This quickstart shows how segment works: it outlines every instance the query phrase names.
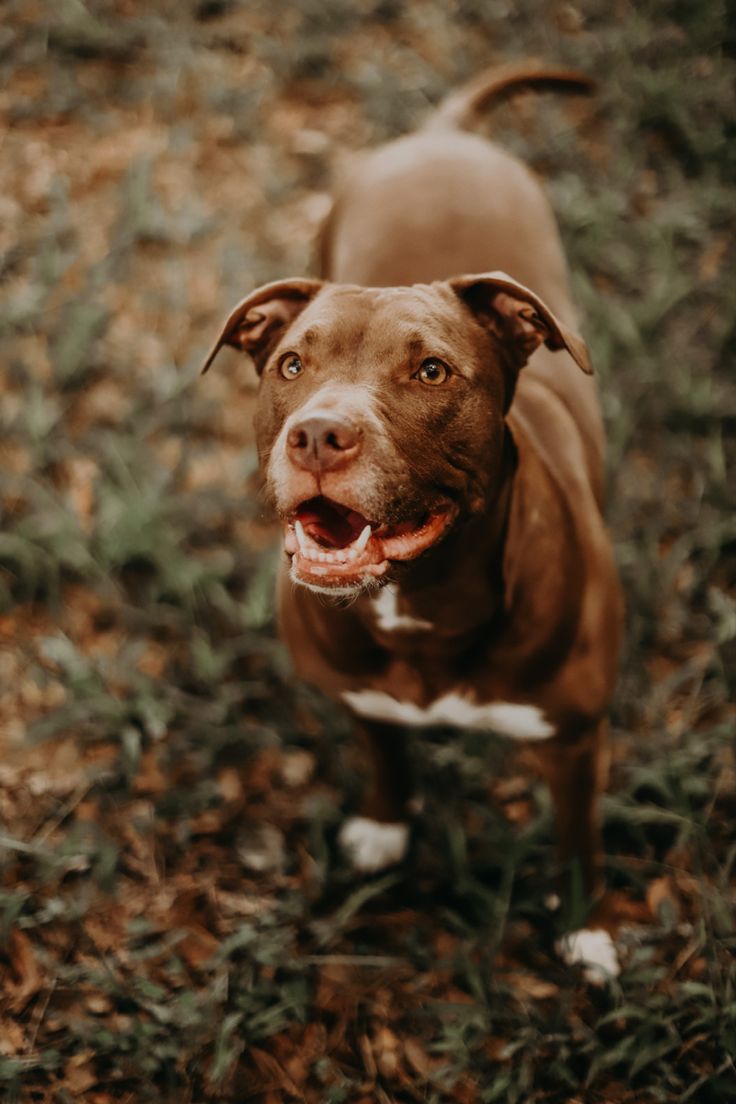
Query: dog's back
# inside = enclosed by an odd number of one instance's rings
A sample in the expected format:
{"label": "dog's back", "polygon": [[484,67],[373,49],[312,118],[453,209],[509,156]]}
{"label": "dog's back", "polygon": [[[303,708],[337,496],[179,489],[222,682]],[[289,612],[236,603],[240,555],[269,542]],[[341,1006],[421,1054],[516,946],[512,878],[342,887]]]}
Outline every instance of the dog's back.
{"label": "dog's back", "polygon": [[[538,180],[523,163],[493,143],[459,128],[472,124],[478,113],[501,97],[526,86],[588,92],[592,83],[584,75],[526,65],[489,71],[445,101],[421,130],[363,155],[338,196],[322,236],[322,275],[337,282],[379,287],[428,283],[463,273],[502,270],[537,293],[563,322],[573,328],[578,324],[569,289],[567,267],[553,212]],[[575,466],[582,443],[587,474],[597,499],[601,500],[603,432],[595,382],[582,374],[569,355],[540,347],[522,372],[510,417],[532,435],[551,463],[559,465],[568,451],[570,466]],[[539,401],[539,384],[553,391],[565,409],[551,421],[548,404]],[[580,441],[571,441],[566,411],[573,417]]]}

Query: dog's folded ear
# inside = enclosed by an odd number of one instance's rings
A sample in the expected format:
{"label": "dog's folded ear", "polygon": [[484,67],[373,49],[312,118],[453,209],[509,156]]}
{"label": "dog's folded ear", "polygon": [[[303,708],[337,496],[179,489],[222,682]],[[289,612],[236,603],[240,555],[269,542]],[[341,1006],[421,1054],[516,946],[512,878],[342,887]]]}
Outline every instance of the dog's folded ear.
{"label": "dog's folded ear", "polygon": [[250,353],[260,374],[271,351],[284,331],[324,286],[324,280],[295,278],[270,283],[253,291],[231,311],[202,367],[202,375],[208,370],[223,345],[228,345]]}
{"label": "dog's folded ear", "polygon": [[482,274],[457,277],[449,281],[450,287],[463,299],[473,312],[503,340],[512,343],[520,368],[542,343],[552,350],[566,349],[584,373],[593,375],[589,353],[584,341],[561,322],[556,317],[538,296],[503,272],[498,271]]}

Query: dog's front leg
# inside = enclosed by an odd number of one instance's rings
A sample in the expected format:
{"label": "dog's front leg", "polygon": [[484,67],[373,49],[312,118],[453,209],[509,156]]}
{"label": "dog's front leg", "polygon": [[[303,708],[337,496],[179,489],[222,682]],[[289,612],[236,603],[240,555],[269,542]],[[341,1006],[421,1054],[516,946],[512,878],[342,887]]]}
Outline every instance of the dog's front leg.
{"label": "dog's front leg", "polygon": [[345,821],[339,835],[340,842],[355,868],[363,872],[372,872],[382,869],[400,861],[406,853],[409,837],[409,805],[412,795],[412,775],[407,749],[406,731],[399,725],[361,719],[355,721],[355,727],[363,738],[368,758],[368,781],[361,804],[361,814]]}

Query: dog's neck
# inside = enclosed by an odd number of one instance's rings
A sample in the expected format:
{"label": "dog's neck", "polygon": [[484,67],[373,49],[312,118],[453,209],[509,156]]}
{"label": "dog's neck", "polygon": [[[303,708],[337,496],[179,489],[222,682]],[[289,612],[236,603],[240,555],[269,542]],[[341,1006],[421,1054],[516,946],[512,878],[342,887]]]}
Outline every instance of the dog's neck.
{"label": "dog's neck", "polygon": [[510,431],[506,427],[498,472],[489,493],[487,509],[458,526],[434,551],[372,597],[360,603],[362,620],[381,645],[396,651],[438,651],[462,647],[501,615],[504,598],[503,558],[517,457]]}

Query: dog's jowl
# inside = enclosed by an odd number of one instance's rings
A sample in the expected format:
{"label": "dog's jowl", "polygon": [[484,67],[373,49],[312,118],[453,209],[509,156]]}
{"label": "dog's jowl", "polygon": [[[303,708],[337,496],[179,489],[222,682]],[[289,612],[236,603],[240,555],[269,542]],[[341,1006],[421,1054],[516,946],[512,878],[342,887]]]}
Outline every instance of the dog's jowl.
{"label": "dog's jowl", "polygon": [[[345,705],[367,740],[372,770],[361,813],[344,824],[341,840],[357,867],[368,872],[399,860],[405,851],[414,792],[405,743],[407,727],[440,724],[486,730],[522,744],[550,784],[564,867],[580,877],[592,901],[601,896],[597,799],[607,776],[606,715],[615,680],[622,614],[619,586],[601,513],[603,433],[588,351],[579,335],[558,231],[540,185],[522,163],[491,143],[462,129],[495,97],[524,83],[578,87],[587,82],[575,74],[519,69],[486,74],[445,102],[421,131],[365,155],[335,203],[322,240],[323,279],[289,278],[257,289],[233,309],[206,364],[225,343],[249,352],[261,376],[255,433],[267,488],[284,526],[284,557],[279,589],[281,627],[300,674]],[[587,930],[567,938],[562,950],[594,967],[614,972],[617,963],[608,934]]]}

